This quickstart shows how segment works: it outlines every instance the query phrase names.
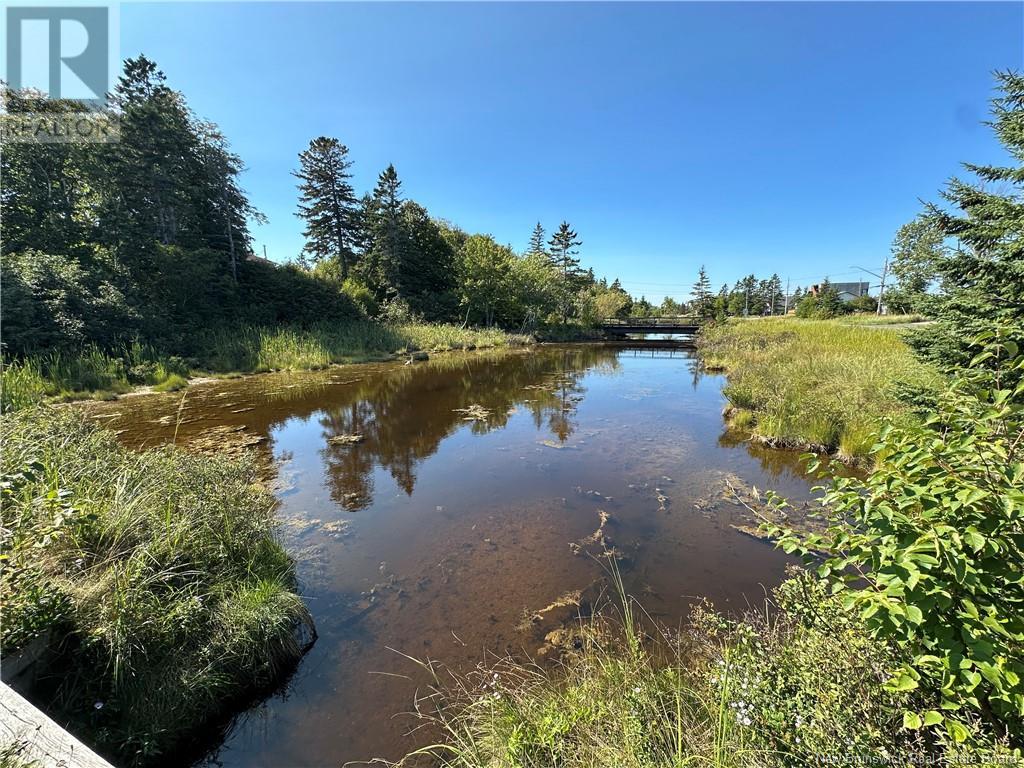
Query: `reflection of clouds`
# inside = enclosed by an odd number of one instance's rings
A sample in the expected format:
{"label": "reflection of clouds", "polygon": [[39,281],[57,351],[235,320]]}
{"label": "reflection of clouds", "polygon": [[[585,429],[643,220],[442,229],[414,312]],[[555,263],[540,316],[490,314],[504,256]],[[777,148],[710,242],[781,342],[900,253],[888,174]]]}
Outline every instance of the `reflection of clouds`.
{"label": "reflection of clouds", "polygon": [[[331,402],[322,405],[319,418],[326,444],[322,450],[333,501],[348,510],[364,509],[373,501],[373,470],[378,466],[387,470],[401,488],[411,495],[415,485],[417,464],[435,453],[443,439],[467,425],[474,435],[504,428],[518,409],[529,410],[536,428],[544,426],[559,443],[566,443],[576,428],[575,413],[586,392],[581,379],[591,371],[614,372],[618,366],[615,350],[594,346],[541,350],[528,354],[483,355],[475,356],[449,355],[421,365],[393,367],[380,374],[364,378],[342,392],[313,389]],[[363,439],[356,444],[331,444],[333,436],[360,434]],[[467,412],[487,416],[466,421]]]}

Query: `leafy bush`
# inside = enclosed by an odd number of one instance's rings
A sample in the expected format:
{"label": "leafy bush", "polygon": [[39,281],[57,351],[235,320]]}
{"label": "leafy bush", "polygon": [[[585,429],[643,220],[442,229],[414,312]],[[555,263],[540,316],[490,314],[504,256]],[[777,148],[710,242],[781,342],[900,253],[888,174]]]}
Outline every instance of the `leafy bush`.
{"label": "leafy bush", "polygon": [[[937,399],[936,412],[922,422],[886,426],[873,449],[875,469],[867,478],[837,477],[822,498],[829,527],[825,533],[806,536],[775,527],[768,531],[789,551],[830,553],[817,572],[832,585],[875,637],[898,646],[909,658],[894,670],[887,687],[894,692],[922,690],[936,697],[933,709],[907,709],[903,722],[908,729],[941,728],[955,744],[974,738],[1007,737],[1018,747],[1024,744],[1024,407],[1024,383],[1004,385],[1006,379],[1019,381],[1024,362],[1015,343],[991,332],[978,339],[989,344]],[[994,372],[985,368],[999,362]]]}

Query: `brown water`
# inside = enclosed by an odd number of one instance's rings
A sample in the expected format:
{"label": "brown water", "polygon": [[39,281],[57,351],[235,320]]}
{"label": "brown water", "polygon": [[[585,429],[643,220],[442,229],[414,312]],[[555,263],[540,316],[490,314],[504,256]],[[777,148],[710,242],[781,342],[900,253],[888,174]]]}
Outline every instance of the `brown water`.
{"label": "brown water", "polygon": [[[673,625],[683,621],[693,600],[707,596],[725,611],[763,605],[765,591],[781,579],[786,559],[772,547],[735,531],[742,509],[722,499],[726,484],[749,484],[805,498],[809,489],[791,454],[766,452],[723,434],[721,376],[702,375],[690,353],[613,348],[591,345],[499,353],[451,353],[423,363],[367,365],[300,374],[277,374],[197,385],[186,394],[154,395],[95,406],[93,413],[131,445],[212,443],[227,447],[248,441],[275,461],[283,539],[296,557],[303,592],[316,623],[320,638],[282,691],[234,719],[220,748],[202,763],[229,766],[331,766],[378,757],[394,759],[420,744],[424,734],[407,735],[415,721],[404,715],[427,682],[421,670],[397,652],[432,659],[464,672],[491,654],[534,654],[567,612],[551,610],[532,623],[523,619],[576,589],[592,598],[604,573],[587,538],[599,527],[599,510],[611,513],[607,543],[621,553],[625,583],[653,615]],[[331,437],[361,434],[358,444],[331,443]]]}

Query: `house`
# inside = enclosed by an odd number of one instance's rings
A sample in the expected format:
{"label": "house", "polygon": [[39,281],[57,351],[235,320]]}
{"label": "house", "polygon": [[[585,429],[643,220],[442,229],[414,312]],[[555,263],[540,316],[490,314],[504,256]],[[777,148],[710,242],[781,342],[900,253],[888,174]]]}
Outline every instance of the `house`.
{"label": "house", "polygon": [[[838,293],[840,299],[844,302],[849,302],[856,298],[869,294],[869,282],[847,282],[831,283],[831,287]],[[820,294],[821,284],[816,284],[811,286],[810,293],[816,296]]]}

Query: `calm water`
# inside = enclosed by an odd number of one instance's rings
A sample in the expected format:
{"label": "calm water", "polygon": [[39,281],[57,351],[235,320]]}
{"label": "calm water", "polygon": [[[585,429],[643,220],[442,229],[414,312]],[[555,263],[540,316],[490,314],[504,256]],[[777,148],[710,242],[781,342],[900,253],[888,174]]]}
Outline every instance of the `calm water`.
{"label": "calm water", "polygon": [[[804,498],[809,488],[790,454],[759,451],[723,435],[721,376],[701,375],[688,353],[578,346],[501,353],[453,353],[413,365],[367,365],[313,373],[271,375],[197,385],[186,393],[145,397],[96,406],[92,412],[134,446],[166,442],[231,446],[248,442],[274,459],[283,538],[297,559],[302,590],[318,627],[319,639],[283,691],[235,719],[219,749],[203,764],[231,766],[334,766],[375,757],[395,759],[425,738],[406,735],[414,722],[405,715],[426,680],[417,667],[395,651],[467,671],[489,654],[535,653],[566,612],[544,612],[537,621],[523,619],[577,589],[585,602],[599,591],[603,571],[587,538],[598,528],[600,510],[613,516],[604,531],[622,556],[625,582],[651,613],[670,624],[681,622],[693,600],[707,596],[725,611],[763,604],[764,590],[780,581],[786,561],[780,552],[731,528],[743,520],[740,509],[721,498],[726,484],[750,484]],[[361,434],[362,442],[342,445],[332,437]]]}

